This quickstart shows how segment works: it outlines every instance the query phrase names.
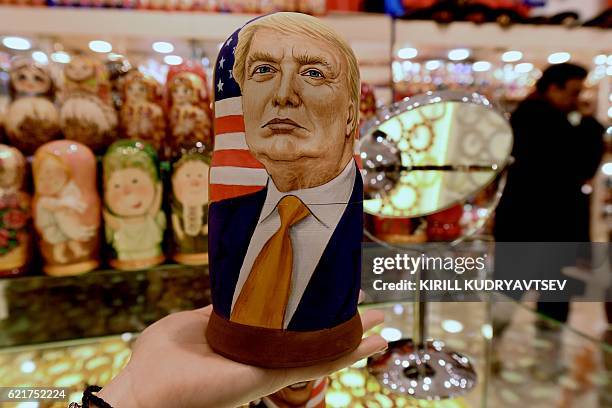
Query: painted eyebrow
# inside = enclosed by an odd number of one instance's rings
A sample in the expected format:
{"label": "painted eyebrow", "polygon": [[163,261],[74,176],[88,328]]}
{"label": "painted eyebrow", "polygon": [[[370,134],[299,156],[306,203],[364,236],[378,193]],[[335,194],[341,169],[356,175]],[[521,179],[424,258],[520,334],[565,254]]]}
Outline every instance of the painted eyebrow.
{"label": "painted eyebrow", "polygon": [[329,70],[333,72],[332,66],[330,62],[324,58],[320,56],[313,56],[305,53],[303,54],[299,54],[294,57],[300,65],[322,65]]}
{"label": "painted eyebrow", "polygon": [[258,61],[274,63],[278,63],[278,59],[274,57],[271,53],[264,51],[256,51],[251,55],[250,55],[248,59],[247,66],[249,70],[254,62]]}

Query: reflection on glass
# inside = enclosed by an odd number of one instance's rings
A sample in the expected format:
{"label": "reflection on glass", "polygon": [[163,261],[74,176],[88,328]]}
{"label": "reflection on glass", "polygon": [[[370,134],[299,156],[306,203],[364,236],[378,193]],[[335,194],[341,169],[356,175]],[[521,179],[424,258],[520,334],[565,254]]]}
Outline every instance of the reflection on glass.
{"label": "reflection on glass", "polygon": [[451,206],[488,185],[505,165],[512,148],[512,130],[504,117],[481,100],[443,100],[439,96],[428,99],[421,103],[415,102],[396,106],[394,111],[383,120],[372,125],[362,137],[360,146],[363,165],[366,199],[363,207],[367,213],[393,217],[414,217],[429,214]]}

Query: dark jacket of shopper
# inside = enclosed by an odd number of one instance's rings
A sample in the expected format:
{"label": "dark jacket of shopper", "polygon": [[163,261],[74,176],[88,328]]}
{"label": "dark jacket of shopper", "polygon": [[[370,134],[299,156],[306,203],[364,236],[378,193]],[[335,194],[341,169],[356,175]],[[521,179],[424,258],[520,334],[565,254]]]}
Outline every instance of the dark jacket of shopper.
{"label": "dark jacket of shopper", "polygon": [[515,160],[508,172],[507,184],[496,214],[494,233],[496,240],[521,242],[530,241],[589,241],[589,197],[581,191],[583,184],[595,175],[603,154],[603,127],[592,117],[583,117],[579,125],[573,126],[569,121],[566,114],[556,109],[544,99],[534,95],[521,102],[511,117],[511,123],[515,138],[512,154]]}

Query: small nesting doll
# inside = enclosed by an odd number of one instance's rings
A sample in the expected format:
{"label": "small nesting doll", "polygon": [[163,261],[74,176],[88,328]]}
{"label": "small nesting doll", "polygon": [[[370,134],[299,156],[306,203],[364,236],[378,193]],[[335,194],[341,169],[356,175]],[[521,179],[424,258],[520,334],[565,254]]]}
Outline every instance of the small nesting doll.
{"label": "small nesting doll", "polygon": [[28,228],[30,216],[30,196],[22,190],[25,170],[25,160],[22,154],[12,146],[0,145],[0,277],[18,275],[24,273],[29,256],[30,237]]}
{"label": "small nesting doll", "polygon": [[193,265],[199,265],[208,263],[208,179],[210,160],[210,153],[201,142],[197,142],[191,147],[183,147],[173,162],[172,169],[172,187],[171,214],[173,237],[173,257],[176,262]]}
{"label": "small nesting doll", "polygon": [[162,184],[160,178],[157,154],[151,145],[142,141],[120,140],[111,145],[103,158],[104,192],[104,214],[106,238],[114,252],[110,265],[118,269],[133,270],[150,267],[163,262],[162,244],[166,221],[165,215],[161,208],[162,192]]}
{"label": "small nesting doll", "polygon": [[33,177],[35,185],[33,208],[34,225],[38,233],[39,247],[45,261],[44,271],[50,275],[59,276],[80,274],[95,269],[99,264],[100,201],[96,186],[96,160],[91,150],[81,143],[65,140],[58,140],[43,145],[36,151],[33,161]]}
{"label": "small nesting doll", "polygon": [[64,79],[63,102],[60,112],[60,125],[65,138],[77,141],[88,146],[96,152],[101,152],[114,137],[118,121],[116,113],[113,107],[110,86],[105,68],[98,60],[82,55],[75,55],[69,63],[64,67]]}
{"label": "small nesting doll", "polygon": [[121,135],[125,138],[141,140],[151,144],[158,152],[161,150],[165,135],[166,125],[164,112],[162,106],[162,93],[160,84],[152,77],[146,76],[138,71],[132,71],[125,80],[124,87],[124,102],[120,112],[120,117]]}
{"label": "small nesting doll", "polygon": [[370,85],[364,82],[361,83],[360,104],[360,126],[367,122],[369,120],[375,117],[376,113],[376,100],[374,92],[374,88]]}
{"label": "small nesting doll", "polygon": [[327,377],[323,377],[315,380],[302,382],[291,385],[280,390],[275,393],[250,403],[249,408],[325,408],[325,396],[327,389]]}
{"label": "small nesting doll", "polygon": [[10,143],[27,155],[32,155],[38,146],[58,137],[60,133],[58,108],[53,104],[54,90],[53,81],[46,68],[28,59],[21,58],[12,62],[10,70],[10,90],[12,101],[7,110],[5,128]]}
{"label": "small nesting doll", "polygon": [[167,93],[169,105],[169,119],[170,147],[175,150],[187,142],[200,141],[206,145],[210,145],[211,139],[212,123],[209,97],[207,88],[206,77],[202,67],[191,63],[187,63],[169,69],[167,80]]}

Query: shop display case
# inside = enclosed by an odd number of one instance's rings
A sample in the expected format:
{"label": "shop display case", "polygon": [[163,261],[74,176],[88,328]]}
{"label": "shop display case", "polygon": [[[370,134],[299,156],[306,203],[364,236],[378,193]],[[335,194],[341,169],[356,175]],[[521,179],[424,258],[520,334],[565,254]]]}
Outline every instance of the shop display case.
{"label": "shop display case", "polygon": [[[388,390],[369,373],[365,360],[332,375],[326,396],[327,407],[438,407],[447,408],[498,407],[608,407],[612,402],[612,347],[563,325],[555,325],[525,306],[506,299],[498,299],[493,308],[504,310],[505,319],[491,318],[492,302],[432,303],[427,332],[449,346],[470,355],[478,376],[478,384],[471,392],[460,398],[437,401],[418,401]],[[0,376],[5,386],[53,386],[70,388],[70,401],[79,401],[85,384],[105,384],[127,363],[133,342],[137,337],[137,330],[127,330],[122,334],[65,341],[49,341],[34,345],[16,345],[0,348]],[[374,308],[385,312],[385,323],[376,330],[389,340],[398,340],[411,332],[413,311],[411,303],[403,302],[383,302],[363,305],[362,309]],[[150,276],[159,279],[171,271],[166,270]],[[99,320],[98,315],[90,314],[89,322]],[[51,407],[65,407],[67,403],[56,403]],[[175,295],[173,299],[184,299]]]}
{"label": "shop display case", "polygon": [[[173,312],[196,309],[211,304],[208,265],[184,265],[168,263],[134,271],[100,269],[77,276],[42,276],[41,259],[35,259],[27,276],[0,279],[0,386],[54,386],[70,388],[69,401],[79,401],[86,384],[104,385],[126,365],[134,342],[145,327]],[[387,388],[372,375],[365,360],[331,375],[326,395],[327,407],[382,408],[390,407],[453,408],[481,407],[580,408],[612,407],[612,346],[568,324],[555,323],[536,313],[530,305],[504,298],[485,299],[481,302],[433,302],[428,306],[427,335],[470,357],[478,378],[475,388],[462,397],[437,401],[418,401]],[[370,83],[378,95],[373,105],[383,105],[430,89],[468,89],[486,94],[510,112],[513,103],[524,97],[536,80],[550,53],[562,50],[572,54],[572,60],[590,67],[589,86],[593,87],[599,118],[610,119],[611,54],[612,32],[594,28],[523,25],[504,28],[492,23],[477,25],[464,21],[441,26],[431,21],[396,20],[383,14],[330,12],[321,18],[347,38],[359,59],[362,81]],[[0,47],[0,120],[6,104],[6,68],[10,56],[42,54],[56,74],[64,65],[65,57],[77,49],[85,50],[90,40],[103,39],[113,44],[112,53],[104,54],[104,59],[127,57],[144,72],[163,82],[169,67],[165,57],[190,58],[201,63],[211,82],[216,53],[231,32],[257,15],[242,13],[202,13],[70,8],[29,8],[2,5],[0,9],[0,36],[20,35],[31,39],[31,49],[18,51]],[[382,309],[386,322],[375,330],[391,342],[413,336],[415,309],[403,293],[367,292],[362,309]],[[406,219],[372,227],[383,231],[378,238],[406,242],[415,238]],[[594,186],[598,200],[606,203],[597,210],[608,217],[612,212],[610,188],[610,162]],[[452,62],[447,53],[458,46],[470,48],[470,55],[465,60]],[[171,54],[150,51],[154,40],[174,43]],[[500,57],[505,51],[521,49],[522,60],[503,64]],[[0,407],[67,407],[67,402],[44,405],[19,405],[0,402]],[[372,287],[370,270],[363,270],[363,288]],[[609,240],[609,216],[598,236]],[[170,178],[166,176],[164,188],[171,192]],[[165,162],[161,171],[169,174],[169,164]]]}

